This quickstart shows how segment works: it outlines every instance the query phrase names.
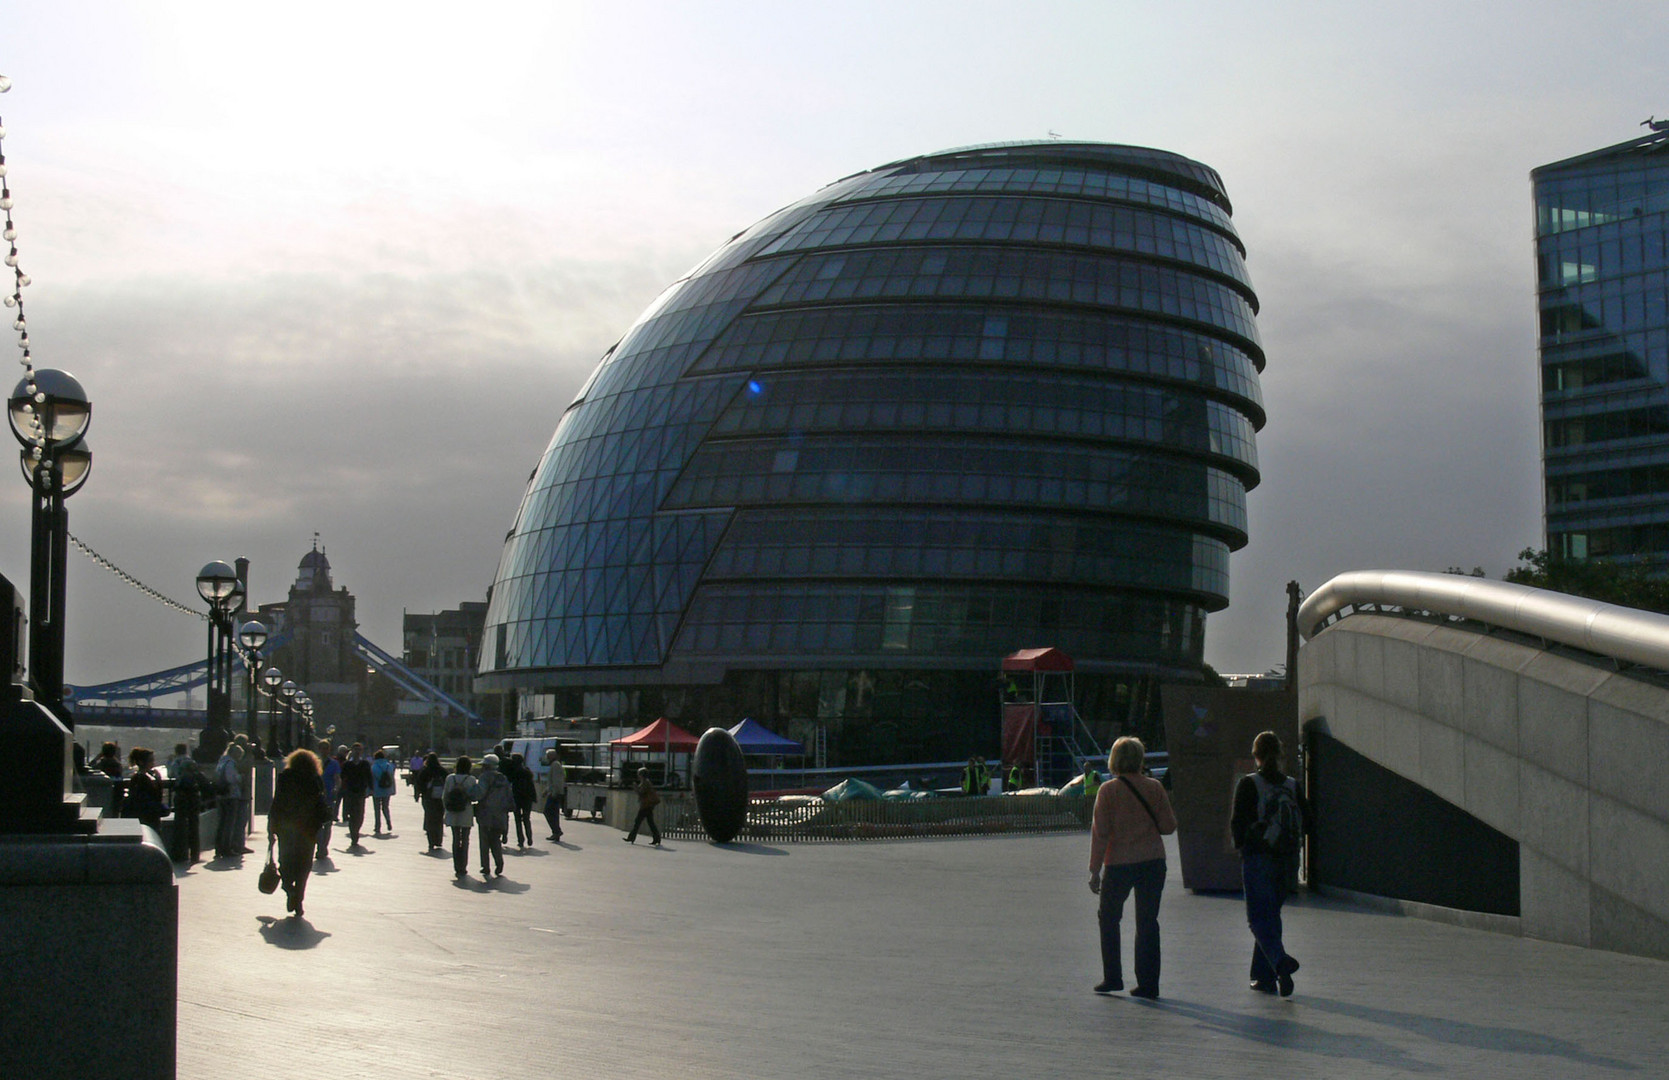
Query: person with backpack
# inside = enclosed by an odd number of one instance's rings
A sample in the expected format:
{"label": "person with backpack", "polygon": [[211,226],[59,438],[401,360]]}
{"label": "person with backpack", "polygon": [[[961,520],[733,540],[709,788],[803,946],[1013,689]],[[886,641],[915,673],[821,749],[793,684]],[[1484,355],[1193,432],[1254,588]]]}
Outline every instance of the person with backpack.
{"label": "person with backpack", "polygon": [[452,848],[455,878],[461,880],[466,876],[470,834],[474,819],[472,807],[477,795],[477,783],[472,774],[473,761],[466,755],[460,755],[456,762],[454,772],[445,778],[442,791],[445,824],[452,830]]}
{"label": "person with backpack", "polygon": [[[1177,821],[1165,790],[1157,780],[1143,775],[1146,748],[1138,738],[1127,736],[1116,740],[1107,760],[1112,778],[1096,790],[1092,824],[1089,889],[1100,897],[1098,911],[1103,977],[1094,992],[1106,995],[1123,989],[1120,926],[1125,899],[1135,892],[1134,986],[1131,997],[1158,999],[1161,958],[1158,912],[1166,875],[1164,836],[1176,832]],[[1086,768],[1086,777],[1095,771]]]}
{"label": "person with backpack", "polygon": [[1236,785],[1231,822],[1232,839],[1242,858],[1243,886],[1249,926],[1255,941],[1250,969],[1251,990],[1288,997],[1294,992],[1293,976],[1300,963],[1285,950],[1282,938],[1281,909],[1295,875],[1308,815],[1295,779],[1282,773],[1282,742],[1272,730],[1257,734],[1252,747],[1258,770],[1241,778]]}
{"label": "person with backpack", "polygon": [[379,748],[374,754],[371,765],[372,779],[371,795],[373,806],[373,834],[380,838],[385,829],[392,834],[391,801],[397,789],[397,775],[395,763],[387,759],[385,751]]}
{"label": "person with backpack", "polygon": [[496,873],[502,878],[504,871],[504,839],[509,827],[509,818],[514,806],[514,799],[509,780],[499,771],[500,759],[496,754],[489,753],[482,759],[482,775],[478,778],[475,813],[478,830],[482,877],[488,878],[489,855]]}

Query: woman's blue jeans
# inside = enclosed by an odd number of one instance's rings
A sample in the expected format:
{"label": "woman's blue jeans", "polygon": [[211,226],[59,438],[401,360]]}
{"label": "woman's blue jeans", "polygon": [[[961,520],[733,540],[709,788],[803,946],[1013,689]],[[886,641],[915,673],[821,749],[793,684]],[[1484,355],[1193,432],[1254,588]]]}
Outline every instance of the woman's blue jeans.
{"label": "woman's blue jeans", "polygon": [[1122,986],[1120,924],[1126,898],[1135,891],[1135,934],[1134,961],[1136,984],[1139,988],[1158,992],[1161,962],[1160,932],[1158,912],[1166,875],[1166,861],[1162,858],[1132,864],[1108,865],[1103,868],[1098,914],[1104,981]]}
{"label": "woman's blue jeans", "polygon": [[1243,883],[1248,923],[1255,940],[1250,972],[1252,981],[1271,985],[1275,983],[1277,967],[1286,955],[1282,939],[1281,907],[1286,896],[1286,868],[1277,857],[1262,852],[1244,852],[1242,857]]}

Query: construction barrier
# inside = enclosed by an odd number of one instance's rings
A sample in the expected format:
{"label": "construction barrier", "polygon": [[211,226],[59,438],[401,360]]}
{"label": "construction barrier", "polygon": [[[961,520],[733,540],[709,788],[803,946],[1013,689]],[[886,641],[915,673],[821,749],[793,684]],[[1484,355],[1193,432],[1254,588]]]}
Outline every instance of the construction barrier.
{"label": "construction barrier", "polygon": [[[1042,794],[828,802],[816,796],[750,800],[746,822],[738,841],[823,842],[937,836],[984,835],[1086,830],[1092,803],[1081,797]],[[663,834],[684,839],[707,840],[694,799],[686,796],[666,796],[656,814]]]}

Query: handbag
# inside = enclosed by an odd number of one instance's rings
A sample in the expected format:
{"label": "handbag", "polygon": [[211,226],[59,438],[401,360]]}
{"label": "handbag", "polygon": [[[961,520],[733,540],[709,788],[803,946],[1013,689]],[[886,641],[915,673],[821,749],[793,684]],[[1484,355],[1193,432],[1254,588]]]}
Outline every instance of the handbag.
{"label": "handbag", "polygon": [[274,844],[275,838],[269,836],[269,848],[267,861],[259,876],[258,887],[263,894],[272,894],[276,891],[280,883],[280,873],[274,858]]}

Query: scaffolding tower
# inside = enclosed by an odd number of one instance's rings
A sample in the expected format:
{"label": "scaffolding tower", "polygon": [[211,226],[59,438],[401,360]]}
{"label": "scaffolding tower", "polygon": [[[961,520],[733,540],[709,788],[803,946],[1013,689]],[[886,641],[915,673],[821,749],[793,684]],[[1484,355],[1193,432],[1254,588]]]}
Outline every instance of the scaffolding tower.
{"label": "scaffolding tower", "polygon": [[1073,660],[1057,648],[1022,649],[1002,659],[1002,751],[1005,771],[1017,764],[1030,773],[1038,786],[1060,787],[1083,772],[1086,764],[1103,763],[1105,755],[1076,708]]}

